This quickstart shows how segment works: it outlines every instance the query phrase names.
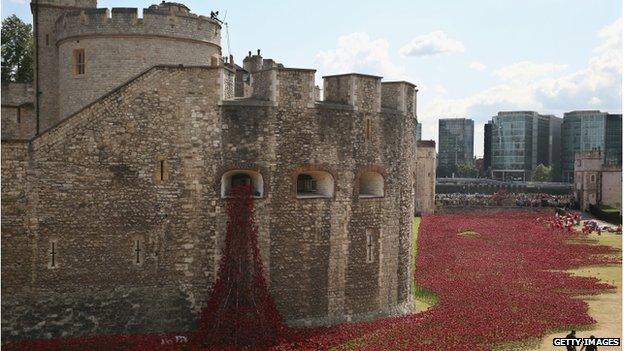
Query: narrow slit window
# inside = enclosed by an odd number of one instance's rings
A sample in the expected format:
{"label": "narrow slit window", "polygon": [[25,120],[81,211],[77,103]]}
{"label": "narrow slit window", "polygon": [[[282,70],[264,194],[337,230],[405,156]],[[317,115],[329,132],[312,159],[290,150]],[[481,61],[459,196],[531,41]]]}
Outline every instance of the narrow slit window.
{"label": "narrow slit window", "polygon": [[74,50],[74,73],[77,75],[81,75],[85,74],[85,53],[84,49],[78,49]]}
{"label": "narrow slit window", "polygon": [[45,45],[48,46],[49,46],[49,34],[46,34],[45,37]]}
{"label": "narrow slit window", "polygon": [[365,129],[366,133],[366,140],[370,140],[371,130],[371,120],[369,119],[366,120],[366,125]]}
{"label": "narrow slit window", "polygon": [[166,159],[162,159],[158,158],[156,162],[154,169],[154,179],[156,184],[161,184],[167,182],[169,179],[169,164]]}
{"label": "narrow slit window", "polygon": [[374,260],[374,248],[373,237],[371,233],[367,232],[366,235],[366,262],[371,264]]}
{"label": "narrow slit window", "polygon": [[142,262],[142,257],[141,240],[137,238],[136,240],[135,238],[135,248],[134,250],[135,254],[135,264],[140,265]]}
{"label": "narrow slit window", "polygon": [[48,266],[51,268],[57,268],[58,266],[58,249],[56,241],[51,241],[50,244],[48,256],[49,256]]}
{"label": "narrow slit window", "polygon": [[21,108],[19,107],[17,107],[16,116],[16,121],[19,125],[21,122]]}
{"label": "narrow slit window", "polygon": [[165,161],[164,160],[160,160],[159,163],[159,179],[160,181],[164,181],[164,165]]}

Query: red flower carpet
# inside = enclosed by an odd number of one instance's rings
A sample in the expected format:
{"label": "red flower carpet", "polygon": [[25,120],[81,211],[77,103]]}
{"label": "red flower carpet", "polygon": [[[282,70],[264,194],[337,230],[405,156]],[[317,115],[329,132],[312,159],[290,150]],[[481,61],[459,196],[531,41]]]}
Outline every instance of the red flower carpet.
{"label": "red flower carpet", "polygon": [[[418,285],[436,293],[440,299],[437,304],[425,312],[404,316],[381,319],[370,323],[347,324],[325,328],[303,329],[282,329],[272,350],[322,350],[333,348],[340,350],[488,350],[498,343],[522,340],[541,336],[552,330],[592,324],[594,320],[588,315],[586,303],[574,296],[605,292],[613,287],[594,278],[572,276],[560,271],[582,266],[615,263],[619,260],[605,256],[613,251],[610,247],[585,244],[582,235],[570,233],[565,227],[549,226],[534,213],[513,212],[475,214],[431,215],[423,217],[419,236],[415,278]],[[173,335],[155,335],[105,336],[65,340],[31,341],[11,344],[7,349],[78,350],[193,350],[218,348],[193,344],[193,333],[189,332],[188,343],[178,343]],[[582,239],[574,243],[566,242],[572,238]]]}

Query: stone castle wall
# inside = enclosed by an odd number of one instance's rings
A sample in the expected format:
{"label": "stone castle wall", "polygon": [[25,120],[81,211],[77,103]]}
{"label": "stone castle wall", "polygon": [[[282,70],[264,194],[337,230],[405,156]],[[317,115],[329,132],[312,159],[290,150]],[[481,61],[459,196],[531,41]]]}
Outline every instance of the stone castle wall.
{"label": "stone castle wall", "polygon": [[[220,69],[190,68],[184,70],[162,68],[151,70],[131,83],[31,142],[26,184],[32,189],[22,199],[30,210],[25,219],[8,217],[3,213],[2,233],[5,243],[2,247],[4,281],[3,290],[3,330],[9,335],[35,338],[71,335],[116,333],[129,330],[138,331],[184,330],[190,328],[194,320],[193,283],[206,291],[214,270],[211,252],[214,248],[210,229],[209,203],[203,200],[216,195],[202,193],[212,191],[212,173],[197,173],[197,162],[208,162],[218,151],[211,146],[215,136],[206,131],[218,125],[217,103],[221,99],[222,73]],[[14,234],[25,238],[20,248],[14,248],[5,228],[18,226],[20,221],[32,224],[31,231]],[[170,182],[155,184],[155,165],[159,159],[166,159]],[[23,267],[10,263],[16,254],[32,264],[32,270],[23,275]],[[134,263],[133,251],[136,238],[142,240],[141,264]],[[56,267],[50,266],[51,242],[56,242]],[[14,162],[3,168],[3,179],[22,163]],[[24,275],[30,278],[26,284],[13,284],[11,277]],[[3,163],[6,156],[3,142]]]}
{"label": "stone castle wall", "polygon": [[10,139],[25,140],[33,137],[36,129],[36,119],[33,101],[34,101],[34,90],[32,84],[28,83],[11,83],[2,85],[1,124],[1,133],[2,139]]}
{"label": "stone castle wall", "polygon": [[433,213],[435,210],[435,190],[436,168],[436,156],[435,141],[431,140],[424,140],[422,141],[417,141],[416,166],[414,175],[415,179],[415,191],[416,195],[415,208],[415,212],[426,213]]}
{"label": "stone castle wall", "polygon": [[[99,97],[143,71],[158,64],[208,65],[212,55],[221,56],[220,41],[220,25],[209,18],[175,10],[168,7],[144,9],[142,18],[137,18],[137,8],[113,8],[110,16],[107,9],[93,9],[67,13],[59,18],[56,23],[56,32],[58,59],[58,68],[59,114],[62,119],[74,113]],[[85,74],[76,74],[74,64],[75,50],[84,50],[85,58]]]}
{"label": "stone castle wall", "polygon": [[31,3],[33,18],[34,30],[38,36],[35,48],[35,62],[34,69],[35,76],[39,75],[41,79],[35,80],[36,90],[40,92],[39,97],[40,120],[42,132],[60,121],[58,99],[59,94],[58,77],[58,52],[56,34],[56,21],[65,13],[82,9],[91,9],[97,6],[97,0],[39,0]]}
{"label": "stone castle wall", "polygon": [[[214,282],[226,228],[225,200],[221,192],[223,175],[232,170],[247,170],[262,174],[263,195],[255,201],[260,247],[270,288],[281,313],[290,324],[322,324],[365,319],[404,311],[410,305],[411,249],[411,216],[413,212],[414,105],[414,86],[405,84],[398,87],[406,97],[404,105],[382,102],[380,78],[349,76],[358,97],[348,97],[355,104],[315,103],[313,70],[275,68],[261,73],[265,78],[266,99],[233,99],[233,72],[223,67],[188,67],[156,66],[30,142],[2,142],[3,209],[2,214],[3,331],[6,338],[43,338],[126,332],[191,330]],[[303,172],[328,172],[335,183],[330,197],[300,198],[296,191],[296,176]],[[384,176],[382,197],[360,197],[359,191],[362,175],[370,171]],[[137,263],[136,241],[141,245]],[[326,81],[326,88],[333,89],[331,79]],[[53,242],[55,262],[51,264]]]}

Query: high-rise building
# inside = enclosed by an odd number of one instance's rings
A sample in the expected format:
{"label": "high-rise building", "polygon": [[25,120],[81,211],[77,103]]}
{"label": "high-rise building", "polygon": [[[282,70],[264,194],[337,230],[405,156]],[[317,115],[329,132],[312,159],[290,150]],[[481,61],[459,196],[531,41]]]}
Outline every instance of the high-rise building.
{"label": "high-rise building", "polygon": [[438,177],[449,177],[455,175],[458,164],[472,163],[474,154],[473,146],[474,138],[474,123],[472,119],[458,118],[439,119],[439,136],[438,140],[439,144],[438,153],[438,169],[437,171]]}
{"label": "high-rise building", "polygon": [[492,124],[487,122],[484,126],[484,148],[483,167],[483,171],[485,176],[487,177],[491,176],[492,154]]}
{"label": "high-rise building", "polygon": [[562,144],[561,139],[562,125],[563,119],[549,114],[549,148],[548,152],[549,158],[548,164],[552,167],[552,181],[561,181],[561,154]]}
{"label": "high-rise building", "polygon": [[492,178],[504,180],[531,180],[534,169],[540,164],[551,166],[554,170],[559,168],[560,132],[561,119],[551,115],[541,115],[533,111],[511,111],[509,112],[500,112],[485,126],[485,143],[484,157],[489,157],[488,163],[491,169]]}
{"label": "high-rise building", "polygon": [[608,114],[606,124],[605,153],[605,165],[622,165],[622,114]]}
{"label": "high-rise building", "polygon": [[572,111],[564,114],[562,129],[562,170],[563,180],[569,182],[574,182],[574,165],[575,155],[580,152],[586,152],[594,150],[602,150],[601,155],[603,155],[605,164],[618,165],[622,164],[622,114],[611,114],[594,110],[585,110],[583,111]]}

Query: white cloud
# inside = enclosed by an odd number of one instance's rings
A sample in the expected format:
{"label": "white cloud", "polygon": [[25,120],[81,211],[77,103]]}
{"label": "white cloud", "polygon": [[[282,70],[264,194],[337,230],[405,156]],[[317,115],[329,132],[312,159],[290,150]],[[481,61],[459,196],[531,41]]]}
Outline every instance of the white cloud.
{"label": "white cloud", "polygon": [[602,101],[601,102],[600,98],[593,96],[595,97],[593,97],[587,102],[591,105],[595,105],[594,106],[600,105],[600,104]]}
{"label": "white cloud", "polygon": [[367,33],[352,33],[338,38],[338,44],[336,48],[332,50],[328,50],[319,52],[316,57],[322,75],[348,73],[354,72],[378,75],[382,76],[386,79],[405,79],[405,69],[392,61],[389,52],[389,43],[384,39],[378,39],[372,40]]}
{"label": "white cloud", "polygon": [[[621,111],[622,75],[622,37],[621,32],[622,20],[620,19],[599,31],[598,36],[601,41],[596,47],[584,68],[572,71],[566,65],[550,63],[541,63],[522,61],[497,70],[494,75],[501,79],[500,83],[471,95],[461,98],[449,98],[437,95],[432,91],[420,90],[421,101],[426,101],[423,96],[431,96],[430,102],[423,104],[419,116],[423,124],[423,131],[437,129],[437,119],[444,117],[466,117],[475,119],[475,125],[482,124],[498,111],[518,109],[527,110],[535,110],[545,113],[553,113],[560,116],[566,111],[591,108],[615,112]],[[482,154],[482,149],[475,147],[475,154]],[[433,137],[437,138],[436,134],[422,137]],[[475,135],[476,140],[483,137]]]}
{"label": "white cloud", "polygon": [[482,63],[477,61],[472,61],[474,62],[470,63],[469,67],[474,70],[481,71],[485,70],[487,67],[486,65]]}
{"label": "white cloud", "polygon": [[568,65],[548,63],[537,63],[529,61],[522,61],[499,69],[494,72],[494,75],[504,80],[511,81],[531,81],[541,77],[550,76],[553,74],[561,72],[567,69]]}
{"label": "white cloud", "polygon": [[465,52],[465,47],[461,41],[448,37],[445,32],[439,30],[424,35],[418,36],[413,39],[407,44],[400,48],[399,52],[405,56],[431,56],[445,53],[460,52]]}

